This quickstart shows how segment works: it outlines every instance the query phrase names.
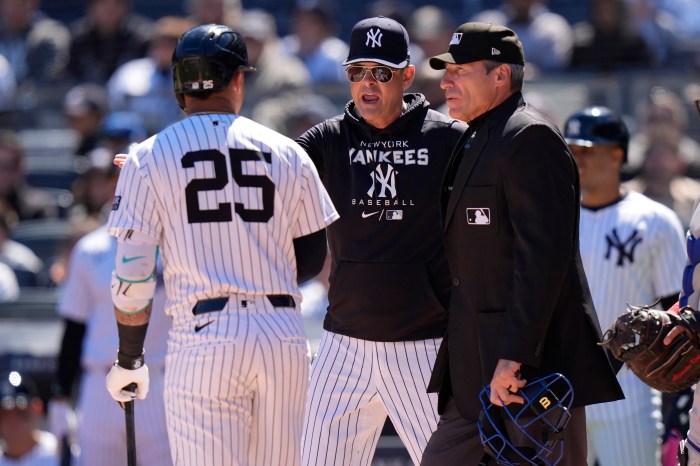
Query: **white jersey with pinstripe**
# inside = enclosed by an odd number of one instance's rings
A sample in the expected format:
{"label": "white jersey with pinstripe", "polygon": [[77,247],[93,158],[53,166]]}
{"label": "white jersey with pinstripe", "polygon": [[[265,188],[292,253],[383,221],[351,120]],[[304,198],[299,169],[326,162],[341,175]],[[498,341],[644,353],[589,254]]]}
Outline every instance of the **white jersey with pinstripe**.
{"label": "white jersey with pinstripe", "polygon": [[[580,252],[602,330],[606,330],[625,309],[627,303],[634,305],[651,304],[658,298],[678,292],[685,255],[682,227],[678,218],[673,211],[637,192],[629,192],[617,202],[609,206],[593,210],[582,207],[580,221]],[[657,466],[656,451],[660,430],[660,394],[643,383],[624,366],[617,375],[625,395],[624,400],[586,407],[590,456],[596,455],[600,466]]]}
{"label": "white jersey with pinstripe", "polygon": [[[114,206],[110,218],[110,234],[133,228],[153,239],[161,248],[168,302],[165,310],[173,317],[166,362],[166,415],[175,465],[201,465],[276,464],[295,465],[300,461],[301,427],[310,360],[298,304],[301,297],[297,283],[293,239],[321,230],[338,217],[310,159],[295,142],[248,119],[232,114],[207,113],[189,116],[135,147],[129,154],[118,182]],[[195,315],[192,308],[201,300],[231,296],[221,311]],[[291,295],[297,304],[286,309],[274,306],[265,295]]]}
{"label": "white jersey with pinstripe", "polygon": [[[82,237],[72,250],[67,277],[62,287],[57,309],[59,316],[85,324],[86,332],[83,340],[81,361],[82,371],[77,409],[79,419],[77,440],[80,447],[80,456],[77,461],[78,465],[123,466],[127,454],[123,411],[104,388],[105,375],[114,362],[118,345],[117,328],[115,324],[110,286],[116,251],[116,240],[107,233],[106,226]],[[164,371],[167,336],[171,320],[164,314],[165,292],[162,282],[158,279],[153,301],[154,312],[149,325],[149,331],[144,345],[149,364],[151,389],[147,399],[140,403],[135,413],[136,434],[140,445],[148,446],[137,453],[140,464],[156,464],[166,466],[172,464],[167,434],[163,401]]]}

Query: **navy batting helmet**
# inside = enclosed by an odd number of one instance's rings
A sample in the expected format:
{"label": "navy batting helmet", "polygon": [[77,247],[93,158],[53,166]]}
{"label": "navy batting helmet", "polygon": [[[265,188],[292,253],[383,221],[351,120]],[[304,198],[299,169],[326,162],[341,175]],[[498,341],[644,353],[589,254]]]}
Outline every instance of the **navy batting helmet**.
{"label": "navy batting helmet", "polygon": [[[510,403],[504,407],[496,406],[490,402],[490,389],[488,385],[480,392],[480,400],[483,408],[477,423],[481,441],[489,457],[501,465],[526,465],[553,466],[559,462],[563,453],[563,431],[570,418],[570,409],[573,399],[573,389],[568,379],[561,374],[555,373],[550,375],[532,380],[517,393],[525,399],[524,404]],[[511,421],[514,427],[522,432],[526,446],[515,445],[511,440],[506,429],[505,420]]]}
{"label": "navy batting helmet", "polygon": [[33,381],[16,371],[0,374],[0,408],[7,410],[18,409],[23,410],[28,408],[32,400],[38,396],[36,387]]}
{"label": "navy batting helmet", "polygon": [[601,106],[589,106],[575,113],[569,117],[565,124],[564,135],[568,144],[590,147],[599,144],[611,144],[616,145],[623,149],[624,153],[624,161],[627,162],[627,152],[629,140],[629,131],[620,116],[607,107]]}
{"label": "navy batting helmet", "polygon": [[254,71],[248,60],[246,45],[241,35],[226,26],[214,24],[208,24],[194,27],[183,34],[179,39],[173,53],[172,66],[174,85],[174,91],[182,108],[182,94],[195,94],[209,92],[223,89],[229,82],[236,71]]}

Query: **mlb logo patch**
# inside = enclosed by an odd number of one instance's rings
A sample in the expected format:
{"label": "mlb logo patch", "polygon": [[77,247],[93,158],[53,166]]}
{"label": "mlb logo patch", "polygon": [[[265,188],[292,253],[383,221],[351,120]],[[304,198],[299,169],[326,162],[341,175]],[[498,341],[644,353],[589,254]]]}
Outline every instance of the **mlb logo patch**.
{"label": "mlb logo patch", "polygon": [[450,45],[456,45],[460,43],[462,38],[463,33],[453,33],[453,35],[449,44]]}
{"label": "mlb logo patch", "polygon": [[111,208],[112,211],[114,211],[118,210],[121,200],[121,196],[114,196],[113,201]]}
{"label": "mlb logo patch", "polygon": [[470,225],[490,225],[491,219],[490,209],[485,207],[481,208],[466,208],[467,223]]}
{"label": "mlb logo patch", "polygon": [[389,220],[402,220],[403,218],[403,211],[401,210],[387,210],[386,215],[386,219]]}

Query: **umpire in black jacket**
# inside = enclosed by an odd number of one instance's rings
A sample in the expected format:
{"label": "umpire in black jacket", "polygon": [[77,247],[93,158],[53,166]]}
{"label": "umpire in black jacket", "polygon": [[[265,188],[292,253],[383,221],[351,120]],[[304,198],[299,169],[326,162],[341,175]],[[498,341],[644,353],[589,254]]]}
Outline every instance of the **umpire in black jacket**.
{"label": "umpire in black jacket", "polygon": [[559,466],[586,465],[585,405],[621,399],[623,395],[604,351],[597,345],[601,332],[580,258],[578,229],[580,198],[578,174],[572,155],[556,126],[522,100],[524,54],[517,34],[505,27],[482,23],[465,23],[453,35],[448,52],[429,59],[433,68],[446,70],[441,81],[451,116],[467,122],[470,127],[453,151],[443,186],[444,240],[453,286],[449,314],[448,337],[443,340],[428,391],[439,391],[440,422],[425,451],[422,466],[476,465],[484,453],[476,425],[481,406],[477,395],[489,383],[493,404],[523,402],[517,392],[528,378],[558,372],[567,376],[574,388],[574,410],[564,438],[565,455]]}

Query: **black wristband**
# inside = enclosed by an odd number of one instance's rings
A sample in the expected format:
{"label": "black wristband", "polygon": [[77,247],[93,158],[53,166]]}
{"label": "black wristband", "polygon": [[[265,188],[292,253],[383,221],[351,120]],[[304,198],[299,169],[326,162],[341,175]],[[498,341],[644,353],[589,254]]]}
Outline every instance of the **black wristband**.
{"label": "black wristband", "polygon": [[131,326],[117,323],[119,339],[119,353],[127,357],[137,358],[143,354],[144,343],[148,326],[148,323],[137,326]]}
{"label": "black wristband", "polygon": [[132,370],[140,368],[144,365],[144,354],[134,357],[125,355],[119,351],[117,359],[116,365],[126,369]]}

